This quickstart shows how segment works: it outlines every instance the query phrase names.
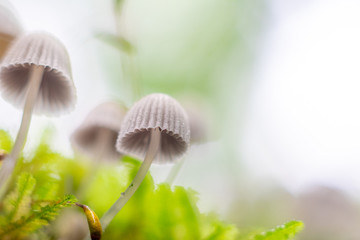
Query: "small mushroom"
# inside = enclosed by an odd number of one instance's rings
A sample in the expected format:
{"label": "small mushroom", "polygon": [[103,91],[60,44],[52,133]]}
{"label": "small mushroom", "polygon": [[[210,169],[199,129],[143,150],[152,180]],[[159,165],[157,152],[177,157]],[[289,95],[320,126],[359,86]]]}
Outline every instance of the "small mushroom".
{"label": "small mushroom", "polygon": [[75,88],[73,84],[68,53],[62,43],[53,36],[46,33],[31,33],[20,37],[11,45],[4,58],[0,71],[0,89],[4,98],[15,106],[23,108],[23,115],[21,125],[16,138],[12,151],[5,160],[0,172],[0,187],[2,187],[12,172],[18,157],[24,145],[30,123],[33,109],[35,113],[52,115],[61,113],[73,108],[76,100]]}
{"label": "small mushroom", "polygon": [[[208,108],[204,101],[196,97],[186,96],[188,97],[181,102],[188,116],[191,136],[190,137],[190,145],[201,144],[205,142],[209,139],[209,131],[210,127],[211,117],[209,113]],[[185,158],[181,158],[177,163],[175,163],[172,167],[166,179],[166,181],[170,186],[174,183],[182,168],[185,162]]]}
{"label": "small mushroom", "polygon": [[72,135],[71,140],[73,147],[94,160],[98,161],[119,159],[121,153],[117,151],[115,146],[118,134],[120,130],[121,123],[126,113],[126,109],[123,105],[113,101],[109,101],[101,104],[94,108],[87,116],[79,128],[78,127]]}
{"label": "small mushroom", "polygon": [[118,213],[139,187],[149,169],[152,162],[159,163],[173,162],[184,154],[188,148],[190,137],[190,130],[187,116],[184,110],[176,100],[167,95],[158,93],[146,96],[137,102],[127,113],[123,121],[117,142],[117,147],[118,151],[144,159],[137,174],[130,185],[126,190],[113,205],[103,216],[100,220],[104,231],[115,215]]}
{"label": "small mushroom", "polygon": [[115,146],[120,126],[126,112],[126,108],[117,102],[112,102],[103,103],[94,108],[87,116],[79,128],[72,134],[71,139],[72,144],[75,150],[77,150],[93,160],[93,163],[85,177],[83,179],[78,189],[77,198],[82,199],[95,176],[101,161],[111,161],[118,160],[122,154],[117,151]]}
{"label": "small mushroom", "polygon": [[23,30],[19,22],[13,12],[11,11],[10,6],[5,6],[4,3],[0,3],[0,60],[2,59],[6,51],[13,40],[21,34]]}

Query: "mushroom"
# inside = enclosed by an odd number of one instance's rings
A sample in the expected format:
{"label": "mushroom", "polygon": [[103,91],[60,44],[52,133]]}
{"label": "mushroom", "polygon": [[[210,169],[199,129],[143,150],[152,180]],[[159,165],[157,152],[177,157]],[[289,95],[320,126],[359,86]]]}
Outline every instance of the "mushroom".
{"label": "mushroom", "polygon": [[0,187],[2,187],[11,174],[16,163],[16,161],[24,145],[30,123],[33,110],[39,114],[54,115],[68,111],[74,107],[76,99],[76,93],[72,78],[68,53],[62,43],[53,36],[46,33],[37,32],[21,36],[10,46],[4,58],[0,71],[0,89],[4,98],[15,106],[23,108],[23,112],[22,121],[12,151],[5,160],[0,172]]}
{"label": "mushroom", "polygon": [[173,162],[184,154],[187,150],[190,138],[190,133],[188,119],[184,110],[176,100],[167,95],[158,93],[146,96],[138,101],[127,113],[122,123],[117,142],[117,147],[118,151],[141,158],[145,158],[130,186],[123,192],[119,198],[103,216],[100,221],[104,231],[115,215],[122,209],[122,208],[135,192],[145,177],[149,169],[152,162],[157,163],[162,163]]}
{"label": "mushroom", "polygon": [[[208,108],[204,101],[196,97],[192,97],[186,96],[188,97],[181,102],[188,116],[191,136],[190,137],[190,145],[201,144],[208,140],[209,136],[210,123],[211,117],[209,113]],[[185,158],[181,158],[177,163],[175,163],[172,167],[165,181],[170,185],[172,185],[176,179],[185,162]]]}
{"label": "mushroom", "polygon": [[4,3],[0,3],[0,60],[2,59],[11,42],[18,36],[23,32],[22,28],[19,22],[16,17],[11,10],[10,7],[4,5]]}
{"label": "mushroom", "polygon": [[121,123],[126,112],[126,109],[123,105],[113,101],[109,101],[101,104],[94,108],[87,116],[81,125],[71,136],[71,141],[74,149],[79,151],[91,159],[93,163],[89,171],[83,179],[78,189],[77,198],[82,199],[89,185],[96,175],[100,161],[108,160],[109,161],[117,160],[122,154],[116,150],[115,146]]}
{"label": "mushroom", "polygon": [[103,160],[112,160],[117,159],[122,155],[116,149],[115,145],[122,120],[126,113],[126,109],[123,105],[113,101],[109,101],[101,104],[94,108],[87,116],[79,128],[77,128],[71,137],[71,141],[74,148],[91,158],[97,162]]}

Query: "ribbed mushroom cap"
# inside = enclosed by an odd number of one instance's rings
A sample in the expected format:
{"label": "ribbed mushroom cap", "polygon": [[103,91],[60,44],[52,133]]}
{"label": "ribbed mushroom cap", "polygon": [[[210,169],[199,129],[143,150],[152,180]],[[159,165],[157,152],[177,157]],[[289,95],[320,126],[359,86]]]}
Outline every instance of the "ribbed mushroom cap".
{"label": "ribbed mushroom cap", "polygon": [[19,35],[22,33],[22,28],[19,22],[13,13],[8,7],[3,4],[0,3],[0,59],[2,59],[5,52],[12,40],[13,40]]}
{"label": "ribbed mushroom cap", "polygon": [[46,33],[32,33],[20,37],[11,45],[6,54],[3,61],[0,74],[0,86],[2,93],[2,97],[17,107],[22,108],[24,104],[27,86],[30,70],[32,65],[41,66],[45,68],[43,77],[38,96],[34,108],[34,112],[40,114],[53,115],[69,111],[74,107],[76,100],[76,92],[72,77],[69,56],[63,44],[53,36]]}
{"label": "ribbed mushroom cap", "polygon": [[186,152],[190,138],[190,130],[187,116],[181,105],[174,99],[167,95],[158,93],[146,96],[138,101],[129,111],[126,115],[123,121],[117,142],[117,147],[118,151],[144,159],[149,144],[151,128],[152,129],[159,127],[161,130],[161,142],[159,150],[154,160],[155,163],[159,163],[172,162],[181,156]]}
{"label": "ribbed mushroom cap", "polygon": [[71,141],[73,146],[85,154],[93,156],[97,154],[99,141],[99,137],[101,137],[102,131],[108,131],[108,134],[105,135],[110,138],[106,140],[109,144],[105,148],[103,154],[105,155],[102,157],[109,159],[117,159],[122,155],[116,150],[115,146],[118,134],[120,130],[121,123],[126,113],[126,108],[122,105],[116,102],[106,102],[99,105],[92,110],[87,116],[79,128],[75,131],[71,137]]}

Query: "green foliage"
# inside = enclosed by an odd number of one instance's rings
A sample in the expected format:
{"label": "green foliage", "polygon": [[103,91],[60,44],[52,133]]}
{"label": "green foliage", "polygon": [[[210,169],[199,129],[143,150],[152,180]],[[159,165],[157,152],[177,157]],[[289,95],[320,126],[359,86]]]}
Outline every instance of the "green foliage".
{"label": "green foliage", "polygon": [[[197,206],[198,194],[193,190],[178,186],[172,188],[167,184],[163,184],[155,185],[150,175],[148,174],[139,189],[121,211],[110,224],[103,235],[103,239],[166,239],[170,240],[191,239],[237,239],[238,231],[234,225],[228,224],[221,220],[214,214],[201,214]],[[104,167],[99,170],[95,179],[91,186],[85,201],[87,205],[91,206],[94,211],[100,216],[114,203],[119,196],[126,188],[136,173],[139,166],[139,162],[129,157],[125,157],[122,165],[116,167],[112,166]]]}
{"label": "green foliage", "polygon": [[54,220],[57,215],[59,214],[59,210],[66,207],[72,206],[76,202],[76,198],[71,195],[67,195],[60,199],[52,203],[46,205],[42,207],[38,206],[34,206],[29,216],[24,216],[20,219],[16,221],[8,223],[7,225],[1,227],[0,233],[0,237],[10,237],[10,236],[19,238],[20,237],[25,236],[39,229],[44,226],[49,224],[50,221]]}
{"label": "green foliage", "polygon": [[121,51],[125,53],[130,53],[134,51],[134,48],[131,43],[121,36],[117,36],[113,34],[104,32],[102,33],[97,34],[97,35],[98,38],[111,46],[116,48]]}
{"label": "green foliage", "polygon": [[120,11],[124,3],[124,0],[114,0],[114,7],[115,11]]}
{"label": "green foliage", "polygon": [[304,225],[302,222],[298,221],[291,221],[283,225],[276,227],[276,228],[266,232],[257,235],[252,239],[255,240],[290,240],[294,238],[296,234],[297,234],[303,229]]}
{"label": "green foliage", "polygon": [[231,224],[226,224],[218,218],[218,216],[214,214],[204,214],[202,218],[203,219],[202,232],[202,238],[200,239],[213,240],[239,239],[239,231],[237,227],[235,225]]}
{"label": "green foliage", "polygon": [[0,130],[0,149],[5,151],[8,152],[10,151],[13,143],[11,136],[5,131],[4,130]]}
{"label": "green foliage", "polygon": [[61,209],[67,207],[71,206],[76,202],[76,198],[71,195],[66,195],[56,201],[47,201],[33,202],[34,191],[36,183],[35,179],[31,174],[24,172],[18,178],[15,189],[8,195],[4,201],[3,211],[1,211],[0,226],[0,239],[20,239],[41,228],[46,225],[56,217]]}
{"label": "green foliage", "polygon": [[19,220],[21,216],[25,216],[29,213],[31,204],[31,195],[33,192],[36,182],[36,180],[28,173],[22,173],[19,177],[17,182],[17,186],[15,190],[8,195],[4,202],[4,206],[9,222]]}
{"label": "green foliage", "polygon": [[[32,154],[23,158],[18,162],[14,176],[18,176],[0,207],[0,239],[27,239],[31,236],[36,239],[57,239],[62,233],[61,231],[79,232],[78,226],[73,229],[64,229],[54,224],[50,224],[57,216],[63,208],[72,206],[76,200],[73,195],[63,195],[68,192],[79,196],[84,190],[79,187],[84,186],[82,181],[87,181],[85,193],[82,197],[82,203],[87,205],[100,217],[105,213],[132,181],[142,163],[138,160],[127,156],[123,157],[122,161],[97,165],[95,171],[90,161],[85,161],[79,158],[73,159],[65,157],[55,152],[49,147],[50,137],[46,134]],[[151,175],[147,174],[139,189],[111,223],[104,233],[102,239],[129,239],[136,240],[155,239],[178,240],[183,239],[226,240],[238,239],[247,240],[289,240],[302,229],[302,223],[293,221],[266,233],[240,236],[240,231],[235,225],[226,223],[213,213],[201,213],[197,205],[199,196],[196,191],[179,186],[171,187],[167,184],[155,184]],[[84,215],[84,223],[87,230],[86,219]],[[92,178],[86,178],[90,174],[94,174]],[[67,228],[73,228],[70,224]]]}

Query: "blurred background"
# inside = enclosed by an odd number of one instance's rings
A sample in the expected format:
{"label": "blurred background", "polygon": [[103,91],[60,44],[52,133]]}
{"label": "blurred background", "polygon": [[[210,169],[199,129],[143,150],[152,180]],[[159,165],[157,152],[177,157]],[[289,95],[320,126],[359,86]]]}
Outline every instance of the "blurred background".
{"label": "blurred background", "polygon": [[[200,193],[200,210],[215,211],[224,219],[243,227],[269,227],[293,219],[303,220],[306,227],[299,239],[360,239],[360,221],[359,204],[360,176],[357,171],[360,166],[360,111],[358,105],[360,101],[360,44],[360,2],[349,0],[340,1],[330,0],[236,0],[157,0],[153,1],[139,0],[124,1],[96,0],[57,1],[53,0],[11,0],[12,5],[26,30],[47,30],[62,40],[69,51],[78,98],[76,110],[59,118],[33,117],[25,152],[37,144],[41,134],[47,127],[55,130],[52,147],[68,156],[72,155],[69,136],[93,107],[105,100],[116,99],[129,106],[140,97],[153,92],[163,92],[173,96],[198,117],[206,137],[191,146],[175,184],[191,187]],[[0,99],[0,126],[15,136],[21,119],[21,111]],[[154,166],[151,170],[156,182],[163,182],[172,166]]]}

